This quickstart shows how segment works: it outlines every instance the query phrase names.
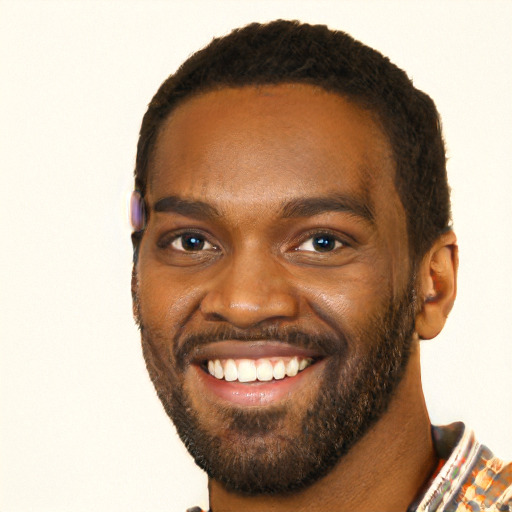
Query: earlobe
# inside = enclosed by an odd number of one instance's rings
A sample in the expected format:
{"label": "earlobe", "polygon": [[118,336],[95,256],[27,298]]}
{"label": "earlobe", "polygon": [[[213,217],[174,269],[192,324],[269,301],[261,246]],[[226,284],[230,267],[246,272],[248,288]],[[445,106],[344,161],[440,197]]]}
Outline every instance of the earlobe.
{"label": "earlobe", "polygon": [[443,327],[455,301],[457,286],[458,252],[457,241],[454,232],[450,230],[439,237],[425,256],[420,266],[419,275],[418,299],[421,303],[421,307],[416,317],[416,331],[421,339],[431,339],[438,335]]}

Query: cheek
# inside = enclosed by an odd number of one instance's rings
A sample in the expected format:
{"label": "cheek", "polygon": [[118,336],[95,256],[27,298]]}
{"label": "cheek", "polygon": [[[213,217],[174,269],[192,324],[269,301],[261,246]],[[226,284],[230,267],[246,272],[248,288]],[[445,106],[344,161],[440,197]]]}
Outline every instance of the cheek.
{"label": "cheek", "polygon": [[345,329],[349,329],[354,325],[364,324],[372,313],[377,311],[392,298],[391,283],[389,273],[382,271],[378,261],[372,266],[357,263],[346,267],[313,273],[310,272],[302,276],[302,293],[312,309],[320,316]]}
{"label": "cheek", "polygon": [[200,288],[192,285],[186,280],[171,272],[165,267],[158,267],[154,265],[139,265],[138,293],[140,306],[140,315],[143,325],[157,334],[159,339],[172,340],[175,334],[197,308],[199,302]]}

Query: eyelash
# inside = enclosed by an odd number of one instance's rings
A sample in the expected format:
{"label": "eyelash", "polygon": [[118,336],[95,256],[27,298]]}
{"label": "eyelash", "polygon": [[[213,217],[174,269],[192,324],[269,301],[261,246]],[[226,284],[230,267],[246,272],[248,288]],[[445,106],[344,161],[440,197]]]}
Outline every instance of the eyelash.
{"label": "eyelash", "polygon": [[218,250],[218,246],[209,240],[209,236],[200,231],[190,230],[186,230],[177,233],[173,233],[168,236],[164,236],[156,245],[161,249],[166,249],[173,248],[175,251],[183,253],[197,253],[204,252],[200,250],[194,251],[188,251],[184,249],[179,249],[174,246],[174,243],[179,241],[183,237],[187,235],[192,236],[197,236],[197,238],[202,239],[206,243],[212,247],[206,250]]}
{"label": "eyelash", "polygon": [[[167,249],[172,248],[178,252],[191,254],[215,250],[218,250],[218,246],[209,240],[209,236],[199,231],[190,230],[186,230],[165,237],[158,243],[158,247],[162,249]],[[327,231],[312,231],[304,236],[300,242],[294,247],[294,251],[302,251],[306,253],[314,253],[319,254],[336,251],[345,247],[349,247],[352,245],[338,235]],[[192,249],[188,252],[185,248],[180,249],[173,244],[178,243],[180,239],[187,235],[192,238],[194,235],[204,243],[210,246],[206,248],[202,246],[197,250]],[[334,247],[326,246],[326,251],[318,250],[311,250],[301,249],[299,248],[314,238],[318,240],[323,238],[332,240],[334,243]],[[183,240],[182,245],[183,248]]]}
{"label": "eyelash", "polygon": [[[333,252],[339,249],[350,247],[351,245],[346,239],[342,238],[338,235],[328,231],[313,231],[308,233],[304,236],[299,244],[295,247],[295,251],[301,251],[300,247],[307,243],[309,241],[315,239],[328,238],[333,240],[335,245],[332,249],[328,248],[327,252]],[[315,253],[320,254],[325,251],[305,250],[303,249],[304,252]]]}

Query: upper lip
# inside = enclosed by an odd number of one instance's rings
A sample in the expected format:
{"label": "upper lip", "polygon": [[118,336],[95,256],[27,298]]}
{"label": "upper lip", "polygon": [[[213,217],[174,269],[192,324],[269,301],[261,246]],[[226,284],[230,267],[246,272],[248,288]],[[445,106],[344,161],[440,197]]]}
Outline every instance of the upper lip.
{"label": "upper lip", "polygon": [[318,358],[324,356],[321,353],[288,344],[281,341],[269,340],[246,341],[234,340],[224,340],[203,345],[197,348],[192,355],[192,363],[200,364],[206,360],[225,359],[253,359],[277,357],[291,357]]}

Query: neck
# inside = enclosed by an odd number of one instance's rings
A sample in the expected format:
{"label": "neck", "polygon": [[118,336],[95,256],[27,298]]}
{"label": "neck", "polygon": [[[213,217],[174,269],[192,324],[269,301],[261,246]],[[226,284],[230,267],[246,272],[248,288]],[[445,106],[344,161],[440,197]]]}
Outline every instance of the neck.
{"label": "neck", "polygon": [[329,474],[309,487],[294,494],[285,496],[265,496],[249,497],[231,493],[216,481],[210,480],[209,485],[211,511],[216,512],[254,512],[264,510],[276,512],[319,512],[329,510],[337,512],[354,511],[370,511],[393,512],[406,510],[433,471],[437,462],[430,431],[430,423],[424,400],[421,383],[419,347],[416,343],[406,372],[387,411],[359,442],[343,457]]}

